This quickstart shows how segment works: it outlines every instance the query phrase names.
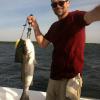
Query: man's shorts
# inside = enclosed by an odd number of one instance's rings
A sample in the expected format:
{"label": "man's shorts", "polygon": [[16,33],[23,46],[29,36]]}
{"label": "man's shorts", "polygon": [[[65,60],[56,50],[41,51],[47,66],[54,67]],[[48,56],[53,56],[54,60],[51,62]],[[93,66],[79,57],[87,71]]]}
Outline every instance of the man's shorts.
{"label": "man's shorts", "polygon": [[82,83],[82,79],[80,75],[77,75],[77,76],[69,80],[68,79],[56,80],[49,79],[49,81],[47,91],[46,100],[80,100],[81,91]]}

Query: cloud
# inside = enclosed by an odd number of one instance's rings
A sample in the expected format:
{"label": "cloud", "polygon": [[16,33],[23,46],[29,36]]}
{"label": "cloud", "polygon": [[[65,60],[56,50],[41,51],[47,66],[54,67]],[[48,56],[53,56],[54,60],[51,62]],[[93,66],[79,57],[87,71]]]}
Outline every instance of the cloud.
{"label": "cloud", "polygon": [[71,9],[75,9],[73,10],[77,9],[84,10],[90,10],[94,8],[92,7],[96,7],[95,6],[100,4],[100,0],[71,0],[72,5],[71,3]]}
{"label": "cloud", "polygon": [[[52,0],[42,0],[41,2],[36,0],[0,0],[0,13],[1,11],[0,16],[0,40],[13,40],[19,37],[19,35],[20,37],[19,32],[20,34],[23,27],[22,26],[25,22],[27,16],[32,13],[34,15],[35,15],[40,26],[41,31],[45,34],[49,28],[50,26],[57,18],[53,13],[53,12],[50,6],[50,1]],[[100,4],[100,0],[69,0],[71,1],[71,5],[70,9],[73,10],[79,9],[80,10],[89,10],[96,6],[94,5]],[[8,34],[9,33],[8,39],[5,35]],[[33,36],[34,38],[34,35]]]}

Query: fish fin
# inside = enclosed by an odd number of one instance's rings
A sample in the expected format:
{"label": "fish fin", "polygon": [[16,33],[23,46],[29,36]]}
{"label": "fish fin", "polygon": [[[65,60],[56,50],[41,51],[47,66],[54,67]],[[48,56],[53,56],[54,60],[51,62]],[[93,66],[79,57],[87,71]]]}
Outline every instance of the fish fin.
{"label": "fish fin", "polygon": [[17,47],[20,40],[21,39],[17,39],[15,45],[15,49]]}
{"label": "fish fin", "polygon": [[29,100],[29,95],[27,93],[23,92],[21,97],[20,100]]}
{"label": "fish fin", "polygon": [[35,58],[33,62],[35,63],[33,64],[37,64],[37,62]]}
{"label": "fish fin", "polygon": [[32,79],[31,86],[33,86],[33,81]]}

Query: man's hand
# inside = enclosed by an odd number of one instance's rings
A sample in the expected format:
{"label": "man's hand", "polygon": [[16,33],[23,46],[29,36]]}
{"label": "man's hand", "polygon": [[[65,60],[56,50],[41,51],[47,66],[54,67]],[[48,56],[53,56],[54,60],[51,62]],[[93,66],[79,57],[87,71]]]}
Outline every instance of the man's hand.
{"label": "man's hand", "polygon": [[33,27],[37,24],[36,21],[36,20],[35,16],[30,15],[30,16],[27,17],[28,24],[29,24]]}
{"label": "man's hand", "polygon": [[35,37],[37,41],[40,46],[40,47],[44,48],[47,47],[48,43],[49,45],[49,41],[45,39],[39,28],[39,26],[37,22],[35,17],[31,15],[27,17],[27,19],[28,23],[32,26],[35,34]]}

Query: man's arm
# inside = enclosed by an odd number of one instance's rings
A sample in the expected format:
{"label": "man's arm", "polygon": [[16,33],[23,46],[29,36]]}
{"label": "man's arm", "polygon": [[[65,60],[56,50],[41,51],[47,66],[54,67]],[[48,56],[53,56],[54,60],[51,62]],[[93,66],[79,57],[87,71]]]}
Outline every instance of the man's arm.
{"label": "man's arm", "polygon": [[87,23],[88,24],[89,24],[95,21],[100,21],[100,5],[97,6],[97,7],[92,10],[88,12],[84,15],[84,18]]}
{"label": "man's arm", "polygon": [[44,48],[48,46],[49,42],[49,41],[45,39],[39,28],[39,26],[34,16],[30,16],[27,18],[29,25],[30,23],[33,28],[35,35],[35,37],[37,41],[40,46],[40,47]]}

